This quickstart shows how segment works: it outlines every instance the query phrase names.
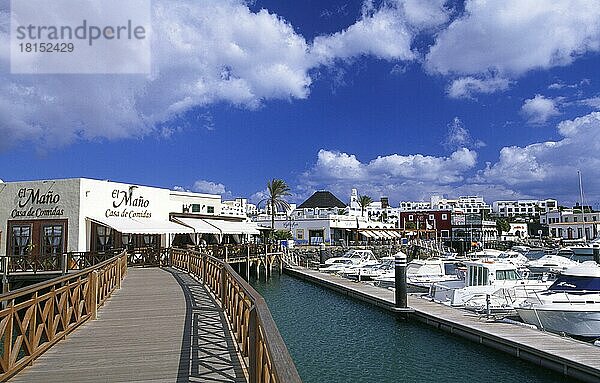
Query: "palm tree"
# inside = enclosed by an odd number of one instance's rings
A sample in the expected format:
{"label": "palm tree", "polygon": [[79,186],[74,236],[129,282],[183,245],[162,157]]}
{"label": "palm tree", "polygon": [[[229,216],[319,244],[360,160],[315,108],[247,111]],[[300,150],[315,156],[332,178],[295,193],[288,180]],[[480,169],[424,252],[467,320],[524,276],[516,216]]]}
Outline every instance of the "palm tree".
{"label": "palm tree", "polygon": [[358,203],[361,208],[361,216],[365,217],[364,216],[364,212],[365,210],[373,201],[371,197],[366,195],[360,195],[358,199]]}
{"label": "palm tree", "polygon": [[283,197],[291,195],[289,187],[284,180],[278,179],[273,179],[267,183],[268,197],[266,200],[267,203],[270,207],[271,213],[271,229],[274,233],[274,226],[275,216],[276,212],[281,209],[285,211],[290,207],[289,203],[284,200]]}

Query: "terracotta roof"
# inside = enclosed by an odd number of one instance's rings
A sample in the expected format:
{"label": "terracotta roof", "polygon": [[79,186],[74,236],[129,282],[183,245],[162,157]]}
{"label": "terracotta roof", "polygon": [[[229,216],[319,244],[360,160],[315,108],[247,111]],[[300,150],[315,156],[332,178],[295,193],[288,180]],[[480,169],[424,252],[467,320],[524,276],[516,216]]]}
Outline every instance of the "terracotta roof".
{"label": "terracotta roof", "polygon": [[297,207],[301,209],[306,208],[331,208],[335,207],[340,208],[345,208],[347,205],[340,200],[329,191],[317,191],[310,197],[299,206]]}

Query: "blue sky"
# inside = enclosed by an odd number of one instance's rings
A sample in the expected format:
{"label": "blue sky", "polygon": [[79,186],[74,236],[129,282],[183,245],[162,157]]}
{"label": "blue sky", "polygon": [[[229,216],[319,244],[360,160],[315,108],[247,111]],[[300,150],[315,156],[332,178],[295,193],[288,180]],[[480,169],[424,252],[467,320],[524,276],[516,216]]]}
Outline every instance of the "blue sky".
{"label": "blue sky", "polygon": [[0,138],[0,178],[6,181],[80,176],[223,194],[227,197],[258,197],[269,178],[283,178],[292,186],[297,202],[319,189],[329,189],[345,200],[353,186],[376,199],[386,194],[394,205],[401,200],[428,199],[431,194],[459,195],[480,194],[488,200],[554,197],[567,206],[578,199],[577,170],[582,170],[586,200],[600,209],[600,5],[594,1],[473,1],[457,2],[404,0],[374,1],[186,0],[154,1],[153,75],[10,75],[8,58],[8,1],[0,0]]}

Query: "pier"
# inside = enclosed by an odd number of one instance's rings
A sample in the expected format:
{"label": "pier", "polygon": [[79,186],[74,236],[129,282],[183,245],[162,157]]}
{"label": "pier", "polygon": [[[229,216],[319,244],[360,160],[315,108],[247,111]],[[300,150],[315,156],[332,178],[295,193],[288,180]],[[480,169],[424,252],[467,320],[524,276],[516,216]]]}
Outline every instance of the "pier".
{"label": "pier", "polygon": [[145,380],[161,381],[280,382],[301,383],[300,378],[262,297],[237,274],[229,264],[210,255],[188,250],[165,249],[145,260],[136,255],[122,253],[83,270],[1,295],[0,299],[6,308],[0,311],[0,332],[3,342],[0,364],[0,380],[19,382],[87,382],[106,381],[125,382]]}
{"label": "pier", "polygon": [[[572,378],[587,382],[600,382],[600,365],[599,350],[596,346],[554,334],[508,323],[490,321],[481,316],[408,295],[408,304],[408,315],[409,319],[419,321],[444,331],[498,350]],[[284,272],[290,275],[332,290],[339,293],[396,313],[394,294],[392,291],[353,281],[334,275],[325,274],[317,271],[298,267],[285,267]]]}

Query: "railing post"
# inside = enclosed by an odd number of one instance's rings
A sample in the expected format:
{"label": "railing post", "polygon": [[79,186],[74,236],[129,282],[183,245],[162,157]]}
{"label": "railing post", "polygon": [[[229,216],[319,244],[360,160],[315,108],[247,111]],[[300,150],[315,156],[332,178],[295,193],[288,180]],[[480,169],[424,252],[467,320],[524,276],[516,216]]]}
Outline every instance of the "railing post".
{"label": "railing post", "polygon": [[249,375],[249,383],[258,383],[257,370],[257,336],[258,328],[257,324],[256,305],[250,310],[249,315],[248,331],[249,341],[248,353],[249,369],[248,371]]}
{"label": "railing post", "polygon": [[98,303],[98,272],[95,270],[90,273],[89,280],[89,289],[91,309],[91,319],[93,320],[97,319]]}
{"label": "railing post", "polygon": [[226,308],[227,290],[226,291],[227,285],[227,279],[226,270],[224,266],[222,266],[221,271],[221,296],[222,308],[225,312]]}
{"label": "railing post", "polygon": [[62,275],[66,275],[68,271],[68,254],[66,253],[62,253],[60,263],[61,261],[61,269]]}
{"label": "railing post", "polygon": [[121,289],[122,269],[121,270],[122,264],[121,257],[117,257],[116,264],[117,262],[117,284],[116,288],[119,289]]}
{"label": "railing post", "polygon": [[228,263],[228,248],[226,245],[224,248],[224,255],[225,263]]}

